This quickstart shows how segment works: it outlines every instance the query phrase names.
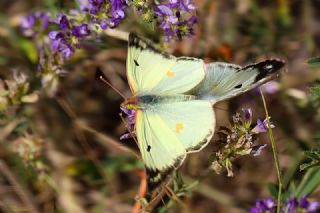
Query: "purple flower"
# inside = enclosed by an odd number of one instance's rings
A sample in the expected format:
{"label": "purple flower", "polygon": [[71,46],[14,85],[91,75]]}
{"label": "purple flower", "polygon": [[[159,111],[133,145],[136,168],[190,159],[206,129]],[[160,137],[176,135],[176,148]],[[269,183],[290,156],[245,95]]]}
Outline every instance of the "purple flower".
{"label": "purple flower", "polygon": [[[193,30],[193,26],[196,22],[196,17],[192,13],[195,9],[194,4],[189,0],[170,0],[168,1],[162,1],[154,7],[154,13],[158,19],[158,23],[160,27],[164,32],[165,37],[165,41],[168,42],[174,38],[178,38],[180,39],[185,36],[190,36],[194,34]],[[188,17],[185,16],[190,16]]]}
{"label": "purple flower", "polygon": [[[260,128],[258,124],[253,130],[251,125],[252,117],[252,112],[250,108],[242,109],[243,114],[235,113],[232,117],[232,123],[231,127],[221,126],[218,134],[218,138],[217,142],[223,146],[215,153],[215,159],[211,167],[219,174],[224,167],[228,172],[228,176],[232,175],[232,164],[234,160],[241,156],[247,155],[252,154],[250,155],[256,156],[260,155],[261,151],[268,145],[265,144],[257,145],[258,138],[257,135],[262,132],[264,132],[257,128]],[[258,123],[262,125],[260,120]],[[256,211],[254,208],[252,212]]]}
{"label": "purple flower", "polygon": [[194,5],[191,1],[192,0],[180,0],[179,3],[179,4],[182,10],[183,9],[184,11],[188,11],[195,10],[195,6]]}
{"label": "purple flower", "polygon": [[258,92],[259,92],[259,88],[263,89],[261,90],[267,92],[269,94],[273,94],[277,92],[278,90],[279,92],[280,87],[278,82],[274,81],[270,81],[262,85],[258,88]]}
{"label": "purple flower", "polygon": [[[120,23],[125,17],[125,13],[124,11],[127,6],[128,6],[126,1],[124,0],[110,0],[111,6],[110,10],[105,10],[104,13],[107,14],[108,14],[109,18],[104,19],[100,20],[100,25],[102,29],[113,28],[120,24]],[[102,9],[104,9],[103,7]]]}
{"label": "purple flower", "polygon": [[79,40],[85,38],[85,37],[90,35],[90,31],[87,24],[83,24],[72,26],[72,21],[74,20],[69,20],[67,16],[61,13],[62,14],[59,14],[57,19],[52,22],[57,24],[60,30],[57,30],[49,32],[48,37],[52,40],[51,43],[51,47],[52,51],[57,52],[57,54],[61,55],[65,58],[69,58],[75,51],[75,49],[80,47],[79,42]]}
{"label": "purple flower", "polygon": [[[285,202],[281,203],[281,207],[280,212],[283,213],[295,213],[299,212],[314,213],[319,212],[320,208],[320,202],[316,201],[310,202],[307,200],[306,195],[299,200],[298,199],[294,197],[289,199]],[[255,207],[250,209],[250,213],[274,213],[276,210],[276,206],[275,201],[271,198],[266,198],[264,199],[257,199],[255,206]]]}
{"label": "purple flower", "polygon": [[20,26],[23,34],[26,36],[30,37],[34,36],[40,32],[46,30],[48,26],[49,21],[49,17],[47,13],[43,12],[35,12],[35,13],[27,15],[21,18],[20,22]]}
{"label": "purple flower", "polygon": [[242,109],[242,110],[244,114],[245,119],[245,123],[249,126],[251,125],[252,119],[252,110],[249,108],[245,108],[247,109]]}
{"label": "purple flower", "polygon": [[272,198],[266,198],[264,199],[257,199],[255,207],[250,209],[250,213],[263,213],[267,211],[272,212],[275,210],[276,206],[275,202],[274,201]]}
{"label": "purple flower", "polygon": [[28,15],[27,15],[21,18],[20,25],[21,27],[25,29],[32,28],[34,26],[35,22],[35,16],[32,14]]}
{"label": "purple flower", "polygon": [[81,4],[80,8],[81,6],[82,11],[88,12],[90,17],[91,21],[95,23],[98,23],[102,29],[113,28],[117,26],[125,17],[125,9],[128,5],[126,0],[108,0],[110,1],[102,0],[88,0],[88,4]]}
{"label": "purple flower", "polygon": [[126,114],[128,119],[128,123],[127,127],[129,132],[124,134],[120,137],[120,140],[126,139],[132,137],[132,133],[136,132],[135,131],[135,125],[136,115],[136,111],[133,109],[129,109],[121,105],[120,107],[121,111],[122,111]]}
{"label": "purple flower", "polygon": [[66,15],[62,13],[61,13],[57,16],[59,17],[55,20],[52,21],[57,24],[58,24],[60,29],[64,31],[68,31],[70,28],[69,20],[68,19]]}
{"label": "purple flower", "polygon": [[320,208],[320,202],[316,201],[311,202],[311,203],[308,201],[306,196],[303,196],[300,200],[300,208],[307,210],[307,212],[312,213],[316,213]]}
{"label": "purple flower", "polygon": [[286,212],[291,213],[295,213],[297,208],[299,205],[299,204],[296,198],[292,198],[288,200],[287,203],[286,208]]}
{"label": "purple flower", "polygon": [[88,12],[91,14],[97,14],[100,10],[104,2],[105,4],[105,1],[103,0],[88,0],[88,4],[89,3],[87,7]]}
{"label": "purple flower", "polygon": [[88,29],[88,25],[86,24],[82,24],[78,26],[73,26],[72,29],[72,34],[77,37],[80,38],[90,35],[90,30]]}
{"label": "purple flower", "polygon": [[[257,124],[252,130],[252,131],[258,134],[259,133],[263,133],[268,131],[268,125],[267,120],[266,118],[263,122],[259,119],[257,120]],[[274,128],[275,126],[270,122],[270,128]],[[268,119],[270,120],[270,118]]]}

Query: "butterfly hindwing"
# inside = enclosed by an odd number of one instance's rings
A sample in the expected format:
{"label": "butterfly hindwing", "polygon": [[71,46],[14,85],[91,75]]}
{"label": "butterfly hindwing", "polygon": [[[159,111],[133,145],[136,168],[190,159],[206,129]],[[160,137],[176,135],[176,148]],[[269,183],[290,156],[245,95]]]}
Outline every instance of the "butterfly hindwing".
{"label": "butterfly hindwing", "polygon": [[187,101],[179,101],[170,103],[166,102],[160,102],[152,107],[142,110],[138,110],[136,120],[136,130],[140,151],[148,172],[149,184],[156,185],[166,177],[166,175],[174,169],[179,167],[184,159],[187,153],[197,151],[206,146],[212,137],[214,131],[215,121],[214,114],[212,110],[211,105],[208,101],[189,100]]}
{"label": "butterfly hindwing", "polygon": [[161,95],[172,95],[185,92],[193,88],[203,80],[205,74],[204,69],[204,64],[202,60],[194,58],[184,57],[177,58],[168,54],[162,52],[157,49],[150,43],[141,39],[133,34],[129,34],[129,42],[127,64],[127,76],[132,92],[136,95],[156,94]]}
{"label": "butterfly hindwing", "polygon": [[206,77],[198,86],[193,89],[190,93],[195,95],[204,100],[208,100],[214,103],[227,99],[231,98],[238,95],[248,91],[264,83],[269,80],[272,76],[284,66],[284,62],[280,60],[276,59],[270,59],[243,67],[237,65],[217,62],[218,63],[211,63],[206,65]]}

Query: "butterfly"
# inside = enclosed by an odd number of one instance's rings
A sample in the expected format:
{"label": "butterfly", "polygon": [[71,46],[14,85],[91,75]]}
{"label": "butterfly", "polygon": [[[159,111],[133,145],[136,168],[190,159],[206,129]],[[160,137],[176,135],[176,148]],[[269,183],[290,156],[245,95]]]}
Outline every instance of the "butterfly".
{"label": "butterfly", "polygon": [[206,64],[200,59],[189,57],[176,57],[160,51],[149,42],[130,33],[128,43],[127,66],[127,77],[133,96],[125,100],[121,106],[124,110],[134,112],[134,126],[133,131],[136,136],[140,152],[145,165],[148,177],[148,187],[153,188],[158,185],[175,169],[181,166],[188,153],[198,152],[209,143],[214,133],[216,121],[212,105],[217,102],[230,98],[247,91],[267,81],[272,74],[278,71],[285,64],[281,60],[273,59],[243,67],[226,63],[216,63]]}

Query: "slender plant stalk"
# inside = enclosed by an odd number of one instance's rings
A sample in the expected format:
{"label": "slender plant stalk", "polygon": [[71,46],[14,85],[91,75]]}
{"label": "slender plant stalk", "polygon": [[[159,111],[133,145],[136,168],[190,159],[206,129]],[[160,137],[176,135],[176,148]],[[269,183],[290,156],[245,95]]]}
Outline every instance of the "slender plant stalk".
{"label": "slender plant stalk", "polygon": [[18,181],[15,176],[5,162],[6,161],[0,160],[0,173],[4,175],[3,176],[7,178],[7,179],[13,187],[15,191],[20,198],[23,202],[26,207],[28,212],[33,213],[37,213],[41,212],[37,209],[37,207],[32,198],[32,197],[23,187]]}
{"label": "slender plant stalk", "polygon": [[269,115],[266,104],[265,98],[261,89],[260,88],[260,92],[262,99],[265,111],[268,127],[269,138],[271,142],[273,154],[274,159],[277,173],[278,183],[278,189],[277,208],[277,213],[280,213],[281,195],[282,193],[282,179],[281,175],[279,159],[278,157],[277,150],[273,133],[270,122]]}

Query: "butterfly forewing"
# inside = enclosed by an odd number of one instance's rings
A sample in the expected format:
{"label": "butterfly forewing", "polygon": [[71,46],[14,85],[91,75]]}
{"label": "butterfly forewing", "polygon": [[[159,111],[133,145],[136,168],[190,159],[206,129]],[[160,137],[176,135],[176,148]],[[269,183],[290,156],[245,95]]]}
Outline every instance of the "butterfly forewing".
{"label": "butterfly forewing", "polygon": [[127,62],[127,73],[129,84],[134,95],[144,95],[148,94],[167,95],[176,95],[187,91],[193,88],[203,80],[205,74],[203,61],[199,59],[184,57],[178,58],[161,52],[148,42],[144,41],[133,34],[130,34],[129,39],[129,46]]}

